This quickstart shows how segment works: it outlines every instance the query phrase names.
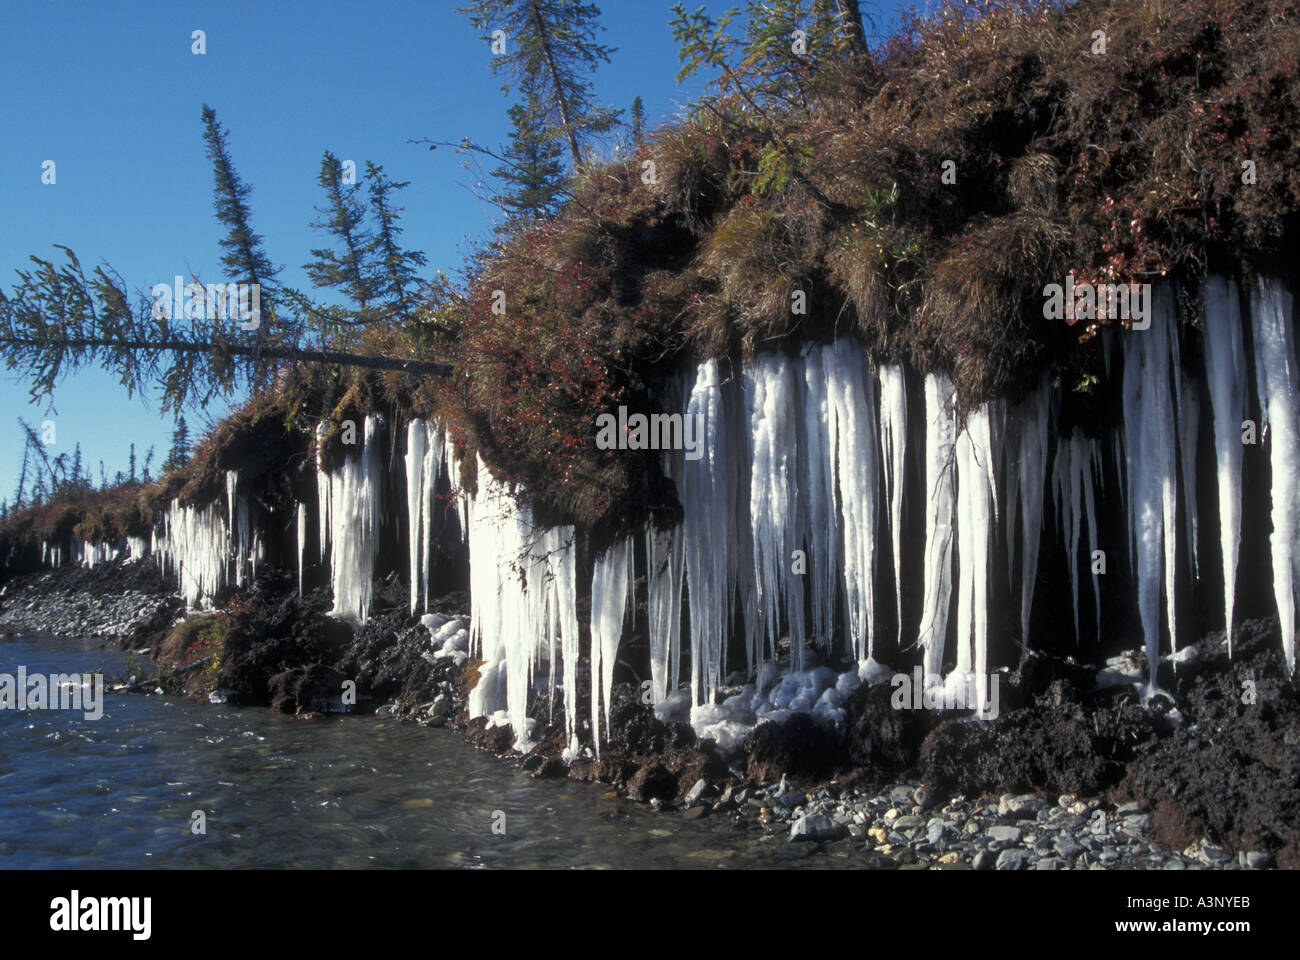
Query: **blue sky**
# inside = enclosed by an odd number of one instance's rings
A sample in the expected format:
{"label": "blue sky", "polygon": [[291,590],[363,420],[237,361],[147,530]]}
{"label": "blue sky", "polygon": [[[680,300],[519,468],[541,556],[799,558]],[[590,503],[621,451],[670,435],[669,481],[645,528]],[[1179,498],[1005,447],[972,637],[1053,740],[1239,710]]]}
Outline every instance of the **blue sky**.
{"label": "blue sky", "polygon": [[[8,290],[30,254],[55,257],[54,243],[70,245],[87,268],[107,261],[136,289],[181,275],[219,276],[221,229],[212,214],[212,174],[201,137],[200,106],[211,104],[228,133],[236,169],[252,189],[253,222],[285,284],[309,288],[301,267],[322,238],[308,227],[321,200],[316,178],[325,148],[343,159],[380,162],[394,179],[411,181],[402,195],[406,245],[426,252],[431,270],[457,271],[469,240],[487,235],[496,210],[472,190],[473,175],[453,150],[407,144],[409,139],[472,140],[496,147],[507,136],[506,99],[489,70],[490,53],[450,0],[295,3],[236,0],[220,2],[86,2],[5,0],[0,6],[0,178],[0,288]],[[128,399],[114,376],[95,369],[69,376],[49,401],[31,403],[26,384],[0,369],[0,498],[12,498],[21,454],[19,416],[34,424],[53,419],[58,434],[51,455],[80,446],[96,477],[101,459],[109,475],[126,468],[129,445],[136,442],[139,459],[152,444],[156,463],[166,458],[173,423],[160,415],[156,394]],[[603,0],[603,42],[619,50],[594,78],[599,100],[621,109],[642,95],[650,124],[673,116],[700,86],[676,84],[677,52],[667,25],[671,3],[653,0]],[[229,408],[221,402],[187,414],[193,439]],[[190,52],[196,28],[206,31],[206,54]],[[42,163],[55,161],[57,183],[41,184]],[[863,4],[875,13],[894,4]],[[718,13],[730,4],[704,3]]]}

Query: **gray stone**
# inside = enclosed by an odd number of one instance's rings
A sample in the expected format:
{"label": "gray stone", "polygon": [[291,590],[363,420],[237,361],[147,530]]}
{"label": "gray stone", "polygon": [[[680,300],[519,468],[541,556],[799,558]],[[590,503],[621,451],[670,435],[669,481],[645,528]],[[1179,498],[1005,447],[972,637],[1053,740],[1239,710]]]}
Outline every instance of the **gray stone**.
{"label": "gray stone", "polygon": [[1145,814],[1137,814],[1126,816],[1123,821],[1123,826],[1124,830],[1131,834],[1143,833],[1150,830],[1151,824],[1149,815]]}
{"label": "gray stone", "polygon": [[995,870],[1019,870],[1024,868],[1027,857],[1026,851],[1013,848],[1004,850],[998,854],[995,864]]}
{"label": "gray stone", "polygon": [[923,787],[919,787],[915,792],[913,798],[915,803],[920,806],[923,811],[928,811],[934,808],[938,802],[938,797],[931,791]]}
{"label": "gray stone", "polygon": [[1116,816],[1123,817],[1141,812],[1141,808],[1139,804],[1135,802],[1128,802],[1119,806],[1116,810]]}
{"label": "gray stone", "polygon": [[1057,853],[1061,856],[1067,858],[1072,858],[1081,852],[1083,848],[1071,837],[1065,834],[1063,834],[1055,838],[1053,845]]}
{"label": "gray stone", "polygon": [[938,844],[944,837],[947,829],[944,823],[939,820],[931,820],[927,826],[927,841],[932,845]]}
{"label": "gray stone", "polygon": [[974,857],[972,861],[972,867],[976,870],[985,870],[992,869],[995,864],[996,857],[991,851],[981,850]]}
{"label": "gray stone", "polygon": [[789,837],[789,841],[817,841],[821,842],[838,840],[849,835],[848,829],[843,825],[837,823],[827,816],[817,814],[801,816],[792,825]]}
{"label": "gray stone", "polygon": [[792,809],[803,805],[808,802],[808,798],[803,792],[797,791],[790,791],[780,796],[780,803],[784,806]]}
{"label": "gray stone", "polygon": [[1267,869],[1273,865],[1273,858],[1270,854],[1259,851],[1249,851],[1244,853],[1243,858],[1245,866],[1251,869]]}
{"label": "gray stone", "polygon": [[922,817],[913,815],[908,815],[899,817],[891,825],[893,829],[900,831],[914,829],[925,825],[925,821]]}
{"label": "gray stone", "polygon": [[692,805],[703,798],[709,786],[706,780],[700,778],[694,783],[685,796],[684,801],[687,805]]}
{"label": "gray stone", "polygon": [[1047,804],[1043,799],[1031,794],[1013,795],[1007,794],[1000,797],[997,810],[998,815],[1015,819],[1030,818],[1036,817],[1038,811]]}
{"label": "gray stone", "polygon": [[1063,868],[1064,864],[1060,859],[1051,857],[1046,857],[1037,861],[1035,865],[1035,869],[1040,870],[1058,870]]}
{"label": "gray stone", "polygon": [[1015,844],[1020,842],[1022,835],[1022,831],[1018,827],[1002,825],[996,825],[989,828],[988,833],[989,838],[1000,843]]}

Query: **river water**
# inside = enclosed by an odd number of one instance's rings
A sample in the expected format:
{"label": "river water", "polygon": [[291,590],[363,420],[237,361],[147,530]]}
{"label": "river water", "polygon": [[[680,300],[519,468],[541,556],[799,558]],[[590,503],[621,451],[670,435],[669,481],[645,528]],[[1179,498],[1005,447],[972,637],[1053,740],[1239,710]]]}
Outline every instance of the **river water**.
{"label": "river water", "polygon": [[[471,748],[453,733],[379,716],[332,717],[314,721],[279,717],[266,710],[108,691],[100,719],[87,719],[80,712],[0,710],[0,868],[640,868],[851,867],[854,859],[826,852],[803,857],[805,845],[734,828],[724,815],[693,821],[606,794],[606,788],[562,780],[533,781],[511,765]],[[0,673],[101,672],[121,678],[129,667],[126,655],[66,637],[0,639]],[[192,816],[202,810],[207,832],[195,833]]]}

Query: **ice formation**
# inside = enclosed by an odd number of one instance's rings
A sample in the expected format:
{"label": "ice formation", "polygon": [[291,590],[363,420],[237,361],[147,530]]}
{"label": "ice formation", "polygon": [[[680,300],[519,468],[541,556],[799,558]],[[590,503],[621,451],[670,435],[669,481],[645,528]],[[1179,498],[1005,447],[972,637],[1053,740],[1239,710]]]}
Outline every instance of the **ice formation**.
{"label": "ice formation", "polygon": [[[1009,582],[1013,582],[1017,546],[1020,559],[1020,619],[1022,648],[1028,644],[1029,623],[1037,577],[1041,533],[1048,447],[1050,403],[1047,382],[1045,378],[1012,412],[1008,419],[1006,444],[1007,506],[1005,517]],[[1020,524],[1019,536],[1015,527],[1018,516]]]}
{"label": "ice formation", "polygon": [[[1180,550],[1194,576],[1199,566],[1196,494],[1200,381],[1183,367],[1172,295],[1158,289],[1150,328],[1102,335],[1106,366],[1121,378],[1123,434],[1056,436],[1051,388],[1045,378],[1013,408],[996,399],[959,416],[954,384],[938,369],[924,376],[924,422],[909,425],[905,371],[886,363],[873,378],[865,348],[851,339],[803,346],[798,355],[763,351],[741,365],[709,359],[664,386],[663,409],[702,418],[702,458],[664,450],[662,466],[684,509],[680,526],[657,522],[617,541],[592,563],[590,648],[580,650],[575,533],[572,527],[537,528],[523,493],[500,482],[480,459],[475,494],[461,490],[457,453],[441,424],[418,419],[405,425],[406,529],[411,613],[429,604],[430,551],[438,525],[453,518],[435,495],[445,475],[469,550],[472,611],[468,635],[436,616],[426,617],[437,656],[481,657],[480,681],[470,695],[470,714],[512,726],[520,750],[531,743],[530,697],[549,687],[552,705],[562,702],[569,759],[580,751],[577,693],[580,656],[590,656],[592,741],[597,751],[609,728],[612,685],[622,634],[635,614],[634,575],[644,556],[652,699],[661,718],[687,719],[725,751],[737,748],[754,725],[804,711],[830,723],[843,723],[845,700],[859,684],[888,680],[892,670],[874,659],[876,557],[890,543],[900,648],[915,637],[926,673],[941,674],[946,653],[956,664],[944,687],[976,690],[983,710],[989,670],[989,604],[1004,569],[1026,643],[1044,548],[1045,502],[1050,497],[1070,580],[1076,637],[1081,631],[1082,560],[1101,547],[1099,504],[1119,503],[1128,516],[1129,548],[1148,663],[1158,663],[1162,619],[1178,652],[1177,580]],[[1300,524],[1300,394],[1289,296],[1275,279],[1256,285],[1250,302],[1258,391],[1272,466],[1272,564],[1286,657],[1293,666]],[[1242,520],[1240,428],[1249,388],[1237,291],[1228,281],[1210,278],[1204,286],[1206,393],[1214,433],[1226,621],[1231,628]],[[364,444],[331,473],[319,468],[316,509],[322,562],[328,557],[337,615],[363,620],[368,612],[383,499],[382,421],[366,418]],[[161,565],[176,574],[190,607],[254,573],[263,542],[237,474],[230,473],[224,497],[204,507],[172,504],[152,538]],[[920,607],[903,622],[902,554],[904,497],[925,533]],[[826,647],[838,631],[855,666],[846,672],[807,666],[810,646]],[[299,590],[305,558],[309,504],[297,504]],[[745,650],[748,672],[723,680],[732,643]],[[105,546],[75,542],[76,559],[100,563]],[[60,546],[43,545],[42,561],[58,563]],[[1090,583],[1100,640],[1100,591]],[[691,676],[680,675],[688,641]],[[1103,474],[1103,456],[1122,468]],[[788,636],[789,661],[777,656]],[[951,627],[958,646],[944,650]]]}
{"label": "ice formation", "polygon": [[378,415],[370,414],[365,418],[363,446],[358,455],[347,457],[328,481],[329,498],[327,536],[332,548],[331,573],[334,603],[330,616],[365,622],[371,606],[374,567],[379,538],[382,504],[382,461],[379,450],[379,439],[382,421]]}
{"label": "ice formation", "polygon": [[1251,304],[1258,398],[1269,449],[1272,476],[1271,491],[1272,532],[1270,536],[1274,593],[1278,611],[1285,659],[1292,673],[1295,667],[1296,588],[1300,585],[1300,558],[1296,541],[1300,531],[1300,437],[1297,433],[1297,403],[1300,399],[1300,384],[1297,373],[1291,296],[1275,278],[1258,278]]}
{"label": "ice formation", "polygon": [[596,560],[593,572],[590,634],[591,638],[590,656],[592,684],[591,713],[593,737],[599,755],[601,703],[608,732],[614,667],[632,586],[633,564],[633,542],[630,538],[612,547]]}
{"label": "ice formation", "polygon": [[926,538],[924,572],[924,598],[917,643],[925,650],[925,670],[935,675],[941,672],[950,613],[953,542],[956,501],[956,477],[955,444],[956,440],[955,393],[952,383],[942,372],[928,374],[925,380],[926,418]]}
{"label": "ice formation", "polygon": [[736,471],[732,449],[736,441],[728,436],[723,389],[717,360],[701,363],[687,403],[687,416],[703,416],[703,456],[684,464],[683,491],[684,520],[683,525],[684,549],[689,598],[692,703],[711,702],[719,681],[734,598],[736,544],[731,534],[733,513],[729,482]]}
{"label": "ice formation", "polygon": [[575,558],[572,526],[543,529],[534,526],[529,507],[495,477],[482,459],[478,461],[478,493],[467,506],[467,536],[470,553],[471,601],[470,648],[485,661],[480,670],[480,680],[471,693],[468,706],[470,717],[488,716],[495,722],[509,723],[515,735],[515,749],[529,749],[531,727],[526,710],[535,669],[544,654],[553,673],[557,646],[565,657],[564,684],[566,719],[571,751],[576,749],[576,666],[578,655]]}
{"label": "ice formation", "polygon": [[753,561],[757,594],[758,648],[746,652],[750,671],[770,657],[774,660],[783,622],[788,625],[792,665],[801,670],[805,643],[803,573],[795,570],[795,557],[803,542],[797,467],[800,449],[800,426],[797,382],[791,365],[783,354],[763,354],[747,369],[745,381],[751,456],[751,486],[750,515],[754,548]]}
{"label": "ice formation", "polygon": [[1123,400],[1127,472],[1129,528],[1138,588],[1138,606],[1150,670],[1146,692],[1148,698],[1157,691],[1154,665],[1159,663],[1161,598],[1163,590],[1172,649],[1177,650],[1175,573],[1177,553],[1176,511],[1178,455],[1172,379],[1180,357],[1169,291],[1159,287],[1153,300],[1150,327],[1127,332],[1124,338]]}
{"label": "ice formation", "polygon": [[[989,577],[993,548],[993,538],[998,509],[996,467],[996,426],[999,422],[1000,404],[991,401],[972,411],[956,441],[958,516],[958,582],[956,666],[952,682],[966,684],[969,674],[984,678],[987,672]],[[978,711],[984,711],[985,686],[977,683],[979,692]]]}
{"label": "ice formation", "polygon": [[880,397],[880,431],[885,484],[884,496],[889,505],[889,515],[896,594],[897,638],[901,646],[903,634],[901,547],[903,494],[905,483],[907,413],[905,379],[901,365],[886,364],[879,367]]}
{"label": "ice formation", "polygon": [[1236,284],[1218,277],[1207,279],[1202,289],[1204,316],[1202,327],[1208,391],[1210,396],[1215,444],[1225,618],[1230,653],[1232,648],[1236,575],[1241,536],[1241,490],[1243,450],[1240,433],[1245,407],[1246,358],[1244,352],[1239,298]]}
{"label": "ice formation", "polygon": [[[1079,572],[1079,552],[1082,521],[1086,517],[1089,551],[1098,549],[1098,538],[1094,479],[1099,480],[1101,467],[1099,447],[1096,442],[1076,430],[1069,438],[1058,441],[1052,481],[1054,514],[1057,518],[1063,542],[1066,544],[1067,562],[1072,590],[1074,623],[1076,642],[1082,642],[1079,614],[1081,592]],[[1095,603],[1095,620],[1098,642],[1101,638],[1100,619],[1100,590],[1094,578],[1092,587]]]}
{"label": "ice formation", "polygon": [[847,612],[846,649],[857,661],[869,658],[874,646],[874,597],[879,469],[874,392],[867,376],[864,350],[855,342],[843,339],[823,349],[822,363],[825,371],[831,472],[833,477],[839,528],[843,544],[842,573]]}
{"label": "ice formation", "polygon": [[297,560],[297,571],[298,593],[300,598],[303,594],[303,572],[306,542],[307,522],[307,512],[305,503],[298,503],[296,507]]}

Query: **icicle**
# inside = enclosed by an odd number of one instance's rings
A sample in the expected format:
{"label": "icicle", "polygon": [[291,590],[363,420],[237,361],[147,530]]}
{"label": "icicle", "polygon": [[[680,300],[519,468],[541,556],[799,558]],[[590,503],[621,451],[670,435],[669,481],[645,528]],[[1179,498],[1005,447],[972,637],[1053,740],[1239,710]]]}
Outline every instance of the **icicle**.
{"label": "icicle", "polygon": [[318,524],[320,559],[321,563],[325,562],[329,544],[331,491],[330,486],[330,476],[326,471],[323,464],[323,456],[324,438],[329,425],[325,422],[317,424],[316,433],[317,488],[318,508]]}
{"label": "icicle", "polygon": [[1159,628],[1162,578],[1172,649],[1176,652],[1176,593],[1175,588],[1177,435],[1171,398],[1172,372],[1178,365],[1178,347],[1168,289],[1160,287],[1153,298],[1151,323],[1147,329],[1127,332],[1124,339],[1123,405],[1125,421],[1129,525],[1138,589],[1138,605],[1145,641],[1149,672],[1145,696],[1146,700],[1159,691],[1156,684],[1160,642]]}
{"label": "icicle", "polygon": [[238,471],[231,470],[226,472],[226,484],[228,515],[228,522],[229,528],[233,530],[235,525],[235,506],[238,475]]}
{"label": "icicle", "polygon": [[186,601],[187,609],[196,609],[201,602],[217,594],[226,585],[229,536],[225,520],[229,513],[223,514],[215,502],[204,507],[183,506],[173,499],[163,520],[163,532],[155,537],[160,569],[164,574],[173,573],[179,581],[180,592]]}
{"label": "icicle", "polygon": [[941,671],[950,610],[954,513],[956,500],[955,435],[955,395],[952,384],[945,373],[930,373],[925,379],[926,421],[926,541],[924,575],[924,602],[917,643],[925,650],[925,672],[937,676]]}
{"label": "icicle", "polygon": [[306,541],[307,519],[306,504],[299,502],[296,507],[298,594],[301,599],[303,593],[303,573]]}
{"label": "icicle", "polygon": [[330,616],[366,622],[371,604],[374,570],[381,518],[382,466],[379,450],[379,431],[382,421],[376,414],[370,414],[365,419],[364,444],[359,456],[347,458],[330,482],[331,501],[329,511],[334,556],[331,568],[334,603]]}
{"label": "icicle", "polygon": [[885,470],[885,497],[890,506],[889,521],[892,541],[896,594],[896,613],[898,621],[898,640],[901,647],[903,625],[902,620],[901,523],[903,490],[905,485],[906,403],[905,377],[901,365],[883,365],[878,369],[881,390],[880,421],[881,439]]}
{"label": "icicle", "polygon": [[1258,278],[1251,308],[1255,352],[1258,399],[1270,453],[1272,522],[1271,543],[1274,596],[1278,610],[1285,661],[1292,674],[1295,669],[1296,588],[1300,583],[1300,555],[1295,547],[1300,530],[1300,443],[1296,407],[1300,392],[1297,374],[1291,296],[1276,278]]}
{"label": "icicle", "polygon": [[428,610],[430,600],[429,587],[434,508],[436,501],[438,471],[443,453],[445,438],[440,424],[425,422],[426,441],[423,461],[421,465],[421,486],[422,490],[419,565],[421,573],[421,587],[424,597],[424,610]]}
{"label": "icicle", "polygon": [[677,688],[680,657],[680,633],[682,590],[684,569],[683,539],[680,528],[664,531],[652,528],[646,531],[648,607],[651,654],[652,697],[656,704],[664,701]]}
{"label": "icicle", "polygon": [[[1041,533],[1048,444],[1048,421],[1050,409],[1048,385],[1045,377],[1036,389],[1019,404],[1009,419],[1008,455],[1015,458],[1007,467],[1007,500],[1006,525],[1008,545],[1009,581],[1014,567],[1015,545],[1020,543],[1021,625],[1021,647],[1028,647],[1029,623],[1036,584]],[[1014,534],[1018,505],[1021,524],[1020,537]]]}
{"label": "icicle", "polygon": [[820,346],[809,344],[802,350],[803,380],[804,443],[806,450],[801,488],[805,502],[807,548],[811,565],[810,587],[811,591],[812,633],[827,646],[833,630],[839,575],[839,532],[832,464],[832,446],[829,428],[829,408],[823,351]]}
{"label": "icicle", "polygon": [[630,538],[606,551],[594,564],[591,600],[591,651],[592,725],[593,741],[598,757],[600,752],[600,706],[603,699],[606,732],[609,727],[614,666],[618,646],[622,633],[632,576],[632,542]]}
{"label": "icicle", "polygon": [[406,476],[409,564],[409,593],[410,611],[413,616],[419,606],[420,588],[426,577],[422,564],[427,554],[423,541],[427,531],[424,513],[427,501],[424,488],[425,476],[424,465],[427,444],[426,427],[424,422],[419,419],[408,422],[406,451],[404,457]]}
{"label": "icicle", "polygon": [[868,379],[862,348],[849,340],[841,340],[823,349],[823,362],[826,372],[832,471],[844,545],[843,576],[847,610],[846,648],[858,661],[870,657],[874,646],[874,590],[878,463],[874,394]]}
{"label": "icicle", "polygon": [[[1068,567],[1072,589],[1074,624],[1076,642],[1081,642],[1079,607],[1081,591],[1078,564],[1081,525],[1086,516],[1090,550],[1097,550],[1097,536],[1094,476],[1100,474],[1100,451],[1097,443],[1076,430],[1069,439],[1059,441],[1053,472],[1053,491],[1054,511],[1060,525],[1062,538],[1066,541]],[[1096,607],[1097,638],[1100,642],[1100,605],[1098,584],[1094,578],[1092,586]]]}
{"label": "icicle", "polygon": [[687,403],[687,417],[703,416],[702,457],[684,464],[683,491],[684,522],[683,527],[685,560],[689,587],[689,605],[691,632],[692,705],[710,702],[720,679],[723,646],[733,582],[729,572],[734,569],[732,549],[729,485],[729,456],[734,443],[727,433],[722,390],[716,359],[701,363]]}
{"label": "icicle", "polygon": [[784,354],[763,354],[755,358],[745,377],[746,405],[750,412],[751,486],[750,514],[753,543],[753,565],[758,605],[756,649],[747,650],[750,672],[764,661],[763,639],[774,660],[783,616],[788,624],[792,668],[802,670],[805,639],[803,575],[791,572],[793,554],[802,543],[802,518],[797,481],[800,424],[796,381],[791,367]]}
{"label": "icicle", "polygon": [[[556,539],[552,560],[551,596],[561,640],[561,655],[563,663],[563,681],[565,720],[569,758],[576,756],[579,748],[577,733],[577,667],[580,655],[578,618],[576,608],[577,585],[576,570],[575,532],[573,527],[563,527],[552,531]],[[555,664],[552,658],[551,670],[554,675]],[[680,588],[678,594],[680,610]]]}
{"label": "icicle", "polygon": [[1199,564],[1198,549],[1198,511],[1196,482],[1197,450],[1199,435],[1200,395],[1193,380],[1184,371],[1180,373],[1180,383],[1177,419],[1179,430],[1179,444],[1182,472],[1182,488],[1184,500],[1186,523],[1185,536],[1188,542],[1188,557],[1193,578],[1197,577]]}
{"label": "icicle", "polygon": [[1202,290],[1205,314],[1202,326],[1204,349],[1215,439],[1220,525],[1220,540],[1223,571],[1225,622],[1230,654],[1232,650],[1236,575],[1241,535],[1241,488],[1243,451],[1240,434],[1242,420],[1245,415],[1245,387],[1246,371],[1238,290],[1235,283],[1216,277],[1207,280]]}
{"label": "icicle", "polygon": [[987,403],[969,414],[965,428],[957,438],[955,449],[958,471],[958,550],[957,677],[962,680],[973,672],[977,679],[977,710],[982,713],[986,696],[988,616],[989,586],[989,569],[992,561],[993,533],[998,510],[998,500],[994,452],[996,431],[994,424],[1000,419],[999,404]]}

